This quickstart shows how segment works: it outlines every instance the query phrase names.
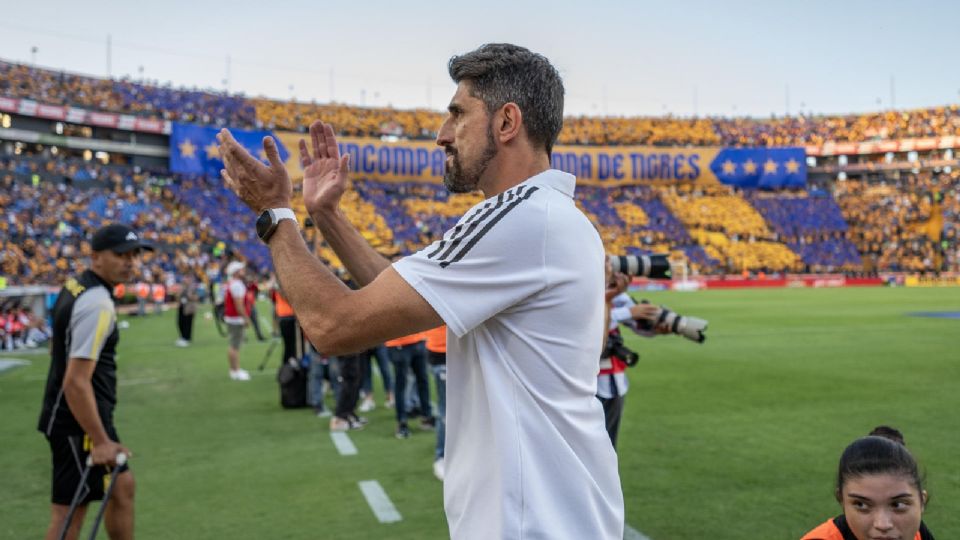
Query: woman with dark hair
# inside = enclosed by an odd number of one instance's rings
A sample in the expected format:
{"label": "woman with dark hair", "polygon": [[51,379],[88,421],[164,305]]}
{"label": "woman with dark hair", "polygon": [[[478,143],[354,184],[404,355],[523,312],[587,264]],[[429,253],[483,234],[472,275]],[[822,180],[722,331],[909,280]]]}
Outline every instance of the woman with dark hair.
{"label": "woman with dark hair", "polygon": [[853,442],[844,451],[840,459],[835,496],[843,509],[842,514],[825,522],[804,536],[802,540],[934,540],[933,536],[922,521],[922,514],[928,499],[927,492],[923,489],[917,463],[905,445],[902,434],[896,429],[886,426],[878,426],[869,435]]}

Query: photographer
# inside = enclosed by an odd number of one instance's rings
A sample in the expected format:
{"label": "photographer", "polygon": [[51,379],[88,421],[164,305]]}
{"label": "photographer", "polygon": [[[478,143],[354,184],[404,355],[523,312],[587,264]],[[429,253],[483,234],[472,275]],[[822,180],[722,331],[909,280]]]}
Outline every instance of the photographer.
{"label": "photographer", "polygon": [[[619,326],[623,324],[639,335],[650,337],[671,332],[669,326],[665,322],[656,323],[660,311],[657,306],[649,304],[638,304],[625,292],[630,280],[629,276],[621,273],[614,273],[608,262],[607,268],[608,274],[606,298],[609,315],[608,329],[600,362],[600,369],[597,382],[597,397],[603,405],[606,429],[615,449],[626,394],[629,386],[625,371],[639,359],[639,355],[624,346]],[[647,321],[653,330],[642,330],[637,321]]]}

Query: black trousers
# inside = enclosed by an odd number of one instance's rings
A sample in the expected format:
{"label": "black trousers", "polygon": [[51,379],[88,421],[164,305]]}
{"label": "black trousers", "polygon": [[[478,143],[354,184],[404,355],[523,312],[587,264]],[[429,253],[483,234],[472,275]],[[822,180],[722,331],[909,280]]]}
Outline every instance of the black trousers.
{"label": "black trousers", "polygon": [[178,308],[178,329],[181,338],[187,341],[191,341],[194,316],[194,313],[188,314],[184,313],[184,308],[181,303]]}
{"label": "black trousers", "polygon": [[293,358],[299,360],[303,355],[305,350],[302,332],[298,328],[298,323],[295,317],[291,316],[289,317],[279,317],[279,324],[280,332],[283,342],[283,357],[284,361]]}
{"label": "black trousers", "polygon": [[348,419],[355,414],[355,410],[359,397],[359,392],[362,379],[362,362],[369,362],[368,357],[369,353],[365,352],[358,354],[338,356],[340,385],[335,408],[335,416],[342,419]]}
{"label": "black trousers", "polygon": [[604,412],[606,428],[612,444],[615,449],[625,401],[625,396],[619,394],[616,389],[616,385],[612,385],[613,391],[616,395],[611,398],[604,398],[597,396],[602,404]]}

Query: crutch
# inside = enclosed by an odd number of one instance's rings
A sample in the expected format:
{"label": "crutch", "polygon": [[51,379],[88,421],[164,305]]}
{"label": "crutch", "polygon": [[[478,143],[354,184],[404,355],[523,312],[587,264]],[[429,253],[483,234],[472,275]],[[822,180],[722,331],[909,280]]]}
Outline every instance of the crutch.
{"label": "crutch", "polygon": [[111,479],[104,496],[103,500],[93,524],[91,532],[88,538],[90,540],[95,540],[100,523],[102,520],[111,494],[114,488],[120,470],[127,460],[127,455],[123,453],[119,453],[116,458],[116,464],[111,473]]}
{"label": "crutch", "polygon": [[58,536],[58,540],[64,540],[71,523],[72,519],[80,500],[83,496],[84,490],[88,489],[86,483],[90,471],[92,467],[92,460],[90,456],[87,456],[86,463],[74,495],[70,504],[68,512]]}
{"label": "crutch", "polygon": [[[93,464],[92,457],[88,455],[86,461],[85,466],[78,485],[70,505],[68,512],[58,536],[58,540],[64,540],[80,501],[83,497],[84,491],[88,489],[86,482]],[[94,524],[93,532],[90,537],[92,539],[95,537],[99,523],[102,519],[106,505],[108,501],[121,466],[125,463],[127,458],[126,454],[120,453],[116,459],[117,465],[113,470],[111,476],[111,480]]]}

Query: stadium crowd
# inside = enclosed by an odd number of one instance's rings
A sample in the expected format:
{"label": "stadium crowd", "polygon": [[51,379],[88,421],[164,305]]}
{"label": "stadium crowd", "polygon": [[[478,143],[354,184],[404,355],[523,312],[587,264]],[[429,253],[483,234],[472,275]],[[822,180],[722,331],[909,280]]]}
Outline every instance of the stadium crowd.
{"label": "stadium crowd", "polygon": [[[158,118],[223,126],[303,131],[310,121],[319,119],[337,126],[340,136],[394,136],[413,139],[434,139],[444,117],[444,112],[423,109],[399,110],[389,107],[364,107],[340,104],[322,104],[227,95],[221,92],[173,88],[169,85],[135,81],[128,78],[106,79],[0,61],[0,96],[29,99],[48,104],[80,106],[98,110],[153,116]],[[597,145],[651,145],[797,146],[822,144],[827,141],[856,142],[883,139],[954,136],[960,135],[960,107],[955,104],[914,110],[902,110],[843,115],[801,115],[758,119],[742,117],[705,118],[643,117],[567,117],[558,144]]]}
{"label": "stadium crowd", "polygon": [[[177,198],[170,177],[148,175],[120,166],[111,167],[107,182],[82,181],[81,177],[102,168],[92,163],[83,166],[71,165],[71,159],[48,156],[0,156],[0,208],[4,217],[0,223],[0,268],[10,284],[59,284],[64,276],[88,267],[91,250],[89,240],[91,232],[106,222],[118,221],[130,224],[159,249],[142,257],[140,275],[146,282],[174,280],[186,275],[203,276],[210,261],[211,247],[219,241],[208,219],[203,219],[197,211]],[[49,175],[37,173],[33,170],[55,171]]]}
{"label": "stadium crowd", "polygon": [[[577,204],[596,225],[610,254],[668,253],[685,261],[693,274],[796,271],[923,271],[958,268],[958,216],[960,212],[960,174],[954,173],[916,175],[874,184],[851,180],[836,183],[833,193],[739,191],[726,186],[629,186],[613,188],[582,186],[577,190]],[[61,276],[83,267],[89,255],[88,233],[109,219],[132,224],[161,249],[142,258],[144,280],[174,283],[188,275],[205,282],[217,277],[225,254],[241,255],[258,272],[268,271],[269,253],[254,235],[253,216],[241,210],[235,196],[218,180],[201,176],[182,176],[47,154],[0,156],[0,233],[0,270],[10,283],[56,284]],[[479,195],[450,195],[439,185],[412,182],[394,183],[357,179],[344,200],[344,211],[376,249],[387,255],[410,254],[438,238],[471,206],[479,201]],[[342,265],[322,240],[317,247],[321,256],[336,268]]]}
{"label": "stadium crowd", "polygon": [[800,256],[806,270],[811,272],[858,271],[862,269],[862,262],[856,247],[850,240],[849,229],[839,207],[833,199],[825,194],[811,195],[804,193],[791,194],[786,193],[774,195],[769,193],[754,190],[743,195],[755,207],[774,230],[773,240],[785,242],[789,248]]}
{"label": "stadium crowd", "polygon": [[790,116],[763,120],[743,118],[726,118],[713,120],[714,129],[725,145],[738,146],[790,146],[819,145],[828,141],[841,142],[859,142],[863,141],[960,135],[960,107],[953,105],[902,111],[886,111],[860,114],[819,116]]}
{"label": "stadium crowd", "polygon": [[[666,252],[686,260],[692,273],[758,271],[923,271],[958,268],[959,171],[887,176],[884,181],[840,180],[821,189],[766,192],[702,185],[601,187],[580,186],[576,201],[597,227],[610,253],[631,254]],[[60,153],[49,147],[35,153],[19,144],[6,144],[0,158],[0,233],[0,268],[10,281],[54,284],[62,274],[83,266],[90,249],[85,237],[106,219],[131,223],[162,249],[142,260],[146,279],[176,280],[189,274],[201,280],[217,274],[216,260],[230,253],[242,255],[258,272],[269,269],[269,253],[254,235],[253,218],[218,178],[173,175],[164,169],[150,170]],[[316,117],[332,123],[345,135],[434,138],[444,113],[254,99],[86,76],[0,61],[0,95],[217,125],[297,129]],[[558,142],[570,144],[727,145],[780,145],[960,134],[960,111],[954,106],[915,110],[826,117],[804,116],[766,119],[568,118]],[[344,210],[369,242],[386,255],[409,254],[439,237],[464,211],[478,201],[478,195],[450,196],[442,186],[415,182],[382,182],[358,177],[344,200]],[[317,247],[323,258],[338,268],[339,260],[321,240]],[[305,217],[301,202],[294,202],[301,217]]]}
{"label": "stadium crowd", "polygon": [[834,194],[850,227],[849,236],[865,259],[865,265],[874,270],[905,271],[914,272],[943,268],[956,268],[957,254],[957,210],[960,204],[960,171],[937,174],[911,174],[900,177],[891,177],[877,183],[852,180],[835,183]]}
{"label": "stadium crowd", "polygon": [[26,65],[0,61],[0,95],[33,100],[46,104],[75,106],[104,111],[158,117],[163,119],[226,126],[251,125],[256,121],[253,103],[241,96],[232,96],[196,89],[176,89],[168,85],[151,84],[133,81],[129,78],[115,79],[105,79],[52,70]]}

